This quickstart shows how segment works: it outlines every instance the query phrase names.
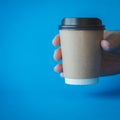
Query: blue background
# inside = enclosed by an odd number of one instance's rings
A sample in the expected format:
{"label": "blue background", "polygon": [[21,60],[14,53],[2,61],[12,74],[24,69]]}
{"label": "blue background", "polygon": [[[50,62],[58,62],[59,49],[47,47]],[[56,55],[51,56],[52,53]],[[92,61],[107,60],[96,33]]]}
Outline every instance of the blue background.
{"label": "blue background", "polygon": [[104,21],[102,22],[106,25],[106,29],[113,30],[120,30],[120,4],[119,0],[59,0],[61,1],[53,0],[13,0],[0,0],[0,120],[66,120],[106,120],[120,120],[120,75],[109,76],[105,77],[101,77],[99,84],[87,86],[70,86],[64,84],[64,79],[60,78],[60,76],[53,71],[53,67],[57,64],[53,59],[53,54],[54,48],[51,43],[53,38],[58,32],[58,26],[60,22],[63,17],[99,17]]}

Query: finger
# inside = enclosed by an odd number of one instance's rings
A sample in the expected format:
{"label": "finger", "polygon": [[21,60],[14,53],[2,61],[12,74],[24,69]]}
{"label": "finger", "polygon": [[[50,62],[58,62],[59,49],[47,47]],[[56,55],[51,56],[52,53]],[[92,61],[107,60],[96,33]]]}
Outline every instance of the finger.
{"label": "finger", "polygon": [[120,48],[120,32],[115,32],[111,34],[107,37],[106,36],[106,41],[110,42],[109,43],[109,48],[110,50],[114,50],[118,48],[119,46]]}
{"label": "finger", "polygon": [[58,61],[58,60],[62,59],[62,57],[61,48],[60,48],[56,50],[55,49],[54,55],[54,59]]}
{"label": "finger", "polygon": [[62,64],[59,64],[54,67],[54,71],[59,73],[63,71],[63,67]]}
{"label": "finger", "polygon": [[55,36],[52,42],[53,45],[56,46],[60,46],[60,35],[59,34]]}

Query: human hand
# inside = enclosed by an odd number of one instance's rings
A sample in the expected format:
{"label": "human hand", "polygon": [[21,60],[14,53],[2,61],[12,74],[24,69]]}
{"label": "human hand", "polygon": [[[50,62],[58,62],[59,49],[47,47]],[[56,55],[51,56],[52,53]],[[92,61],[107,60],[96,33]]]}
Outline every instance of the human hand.
{"label": "human hand", "polygon": [[[104,31],[104,40],[101,40],[102,54],[101,72],[101,76],[106,75],[116,74],[120,73],[120,32]],[[58,48],[58,49],[54,51],[54,59],[57,61],[61,60],[62,58],[61,48]],[[59,73],[60,73],[61,78],[62,77],[64,77],[63,69],[62,64],[57,64],[54,68],[55,71]],[[56,35],[52,42],[54,46],[60,46],[60,36],[58,35]]]}

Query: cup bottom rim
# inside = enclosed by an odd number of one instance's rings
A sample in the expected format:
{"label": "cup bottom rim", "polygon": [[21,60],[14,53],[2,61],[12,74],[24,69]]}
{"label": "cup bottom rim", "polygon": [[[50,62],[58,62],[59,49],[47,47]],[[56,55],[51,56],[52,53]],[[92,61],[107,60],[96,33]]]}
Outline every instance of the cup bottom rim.
{"label": "cup bottom rim", "polygon": [[85,85],[94,84],[98,83],[98,77],[94,78],[80,78],[76,79],[72,78],[73,79],[69,78],[65,78],[65,83],[71,85]]}

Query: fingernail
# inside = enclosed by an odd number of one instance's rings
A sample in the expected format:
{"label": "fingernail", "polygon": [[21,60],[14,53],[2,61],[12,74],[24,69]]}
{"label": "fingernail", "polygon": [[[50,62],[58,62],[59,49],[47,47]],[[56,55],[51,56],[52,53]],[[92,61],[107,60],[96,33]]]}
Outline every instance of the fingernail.
{"label": "fingernail", "polygon": [[56,72],[57,65],[56,67],[55,65],[54,70]]}
{"label": "fingernail", "polygon": [[62,71],[60,74],[60,77],[64,77],[64,73]]}
{"label": "fingernail", "polygon": [[111,46],[109,42],[106,40],[102,40],[101,45],[103,49],[103,50],[107,51],[111,50]]}

